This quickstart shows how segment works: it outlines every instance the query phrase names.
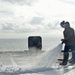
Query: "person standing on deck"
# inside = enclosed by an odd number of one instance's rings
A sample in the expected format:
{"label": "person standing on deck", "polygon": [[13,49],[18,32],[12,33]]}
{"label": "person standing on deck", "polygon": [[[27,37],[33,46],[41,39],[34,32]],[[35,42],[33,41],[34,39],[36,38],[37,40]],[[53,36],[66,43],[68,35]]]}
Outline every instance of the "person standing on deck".
{"label": "person standing on deck", "polygon": [[74,29],[70,27],[70,23],[68,22],[63,21],[59,24],[62,25],[60,26],[64,28],[63,35],[64,35],[64,39],[61,39],[63,45],[64,42],[65,44],[63,58],[63,62],[59,64],[62,65],[67,65],[68,60],[69,56],[69,50],[73,51],[72,52],[72,56],[70,64],[71,62],[71,64],[75,64],[75,38]]}

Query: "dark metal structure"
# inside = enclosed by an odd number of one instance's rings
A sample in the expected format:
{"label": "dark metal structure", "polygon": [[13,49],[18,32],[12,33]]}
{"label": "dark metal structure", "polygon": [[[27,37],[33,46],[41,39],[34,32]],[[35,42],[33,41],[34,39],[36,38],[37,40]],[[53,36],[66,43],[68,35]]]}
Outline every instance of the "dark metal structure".
{"label": "dark metal structure", "polygon": [[28,39],[28,47],[29,49],[35,47],[36,49],[40,49],[41,51],[42,47],[42,38],[39,36],[29,36]]}

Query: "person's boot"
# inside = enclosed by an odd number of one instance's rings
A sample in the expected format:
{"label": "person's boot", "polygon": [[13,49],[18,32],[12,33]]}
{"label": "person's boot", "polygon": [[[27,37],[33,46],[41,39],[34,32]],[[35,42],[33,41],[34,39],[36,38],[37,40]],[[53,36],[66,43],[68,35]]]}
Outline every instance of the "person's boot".
{"label": "person's boot", "polygon": [[62,63],[59,64],[61,65],[67,65],[68,57],[69,57],[69,53],[67,52],[65,53],[64,54],[64,58]]}
{"label": "person's boot", "polygon": [[72,51],[72,54],[73,62],[75,65],[75,51]]}
{"label": "person's boot", "polygon": [[64,66],[68,64],[63,62],[59,64],[62,65]]}

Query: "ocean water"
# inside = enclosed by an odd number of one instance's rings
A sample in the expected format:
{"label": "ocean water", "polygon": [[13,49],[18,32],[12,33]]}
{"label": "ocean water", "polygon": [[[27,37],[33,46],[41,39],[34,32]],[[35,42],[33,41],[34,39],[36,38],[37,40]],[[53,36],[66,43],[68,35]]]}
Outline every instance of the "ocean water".
{"label": "ocean water", "polygon": [[[25,39],[0,39],[0,51],[21,51],[28,50],[28,38],[23,38]],[[47,50],[54,47],[54,46],[59,44],[61,42],[60,39],[62,38],[56,37],[58,38],[52,37],[53,38],[49,37],[42,37],[42,50]]]}
{"label": "ocean water", "polygon": [[22,51],[26,49],[27,49],[27,43],[26,39],[0,39],[0,51]]}

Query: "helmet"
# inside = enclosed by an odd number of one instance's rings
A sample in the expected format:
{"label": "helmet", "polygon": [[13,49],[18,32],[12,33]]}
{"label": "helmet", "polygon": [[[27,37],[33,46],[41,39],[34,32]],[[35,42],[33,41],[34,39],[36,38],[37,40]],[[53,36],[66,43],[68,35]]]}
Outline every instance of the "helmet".
{"label": "helmet", "polygon": [[63,21],[60,23],[61,27],[64,27],[65,21]]}

